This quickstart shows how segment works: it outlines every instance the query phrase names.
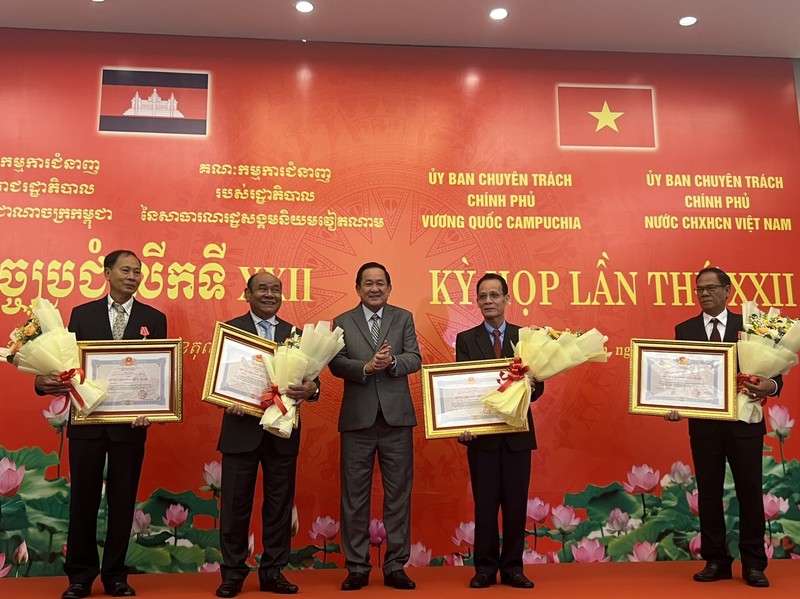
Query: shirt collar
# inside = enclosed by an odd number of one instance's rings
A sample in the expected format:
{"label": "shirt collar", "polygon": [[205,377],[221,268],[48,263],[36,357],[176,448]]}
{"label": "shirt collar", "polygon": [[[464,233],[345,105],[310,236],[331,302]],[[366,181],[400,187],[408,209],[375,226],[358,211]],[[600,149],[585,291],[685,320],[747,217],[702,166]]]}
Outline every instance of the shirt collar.
{"label": "shirt collar", "polygon": [[[491,326],[484,320],[484,326],[488,332],[491,337],[496,327]],[[503,323],[496,329],[500,331],[502,337],[503,337],[506,329],[507,322],[503,320]]]}
{"label": "shirt collar", "polygon": [[[121,305],[127,314],[131,314],[132,307],[134,300],[133,296],[127,301]],[[115,303],[113,299],[109,293],[107,296],[107,307],[109,311],[112,309],[112,305]]]}
{"label": "shirt collar", "polygon": [[381,320],[383,317],[383,313],[385,306],[383,306],[376,312],[374,312],[368,308],[362,303],[361,305],[362,309],[365,319],[369,322],[373,315],[376,313]]}
{"label": "shirt collar", "polygon": [[251,317],[255,325],[258,326],[259,323],[263,321],[269,322],[271,324],[275,327],[277,326],[278,322],[276,315],[274,315],[268,319],[264,319],[256,315],[251,311],[250,312]]}
{"label": "shirt collar", "polygon": [[716,316],[711,316],[704,312],[703,311],[704,326],[708,326],[712,318],[716,318],[723,327],[726,327],[728,315],[727,309],[723,309],[721,313]]}

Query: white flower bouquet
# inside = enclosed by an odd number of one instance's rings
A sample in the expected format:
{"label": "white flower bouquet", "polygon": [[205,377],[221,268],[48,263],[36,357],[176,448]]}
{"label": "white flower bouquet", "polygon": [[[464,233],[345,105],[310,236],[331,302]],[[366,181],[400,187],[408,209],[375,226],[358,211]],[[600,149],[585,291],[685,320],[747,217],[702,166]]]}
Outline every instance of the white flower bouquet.
{"label": "white flower bouquet", "polygon": [[26,324],[12,331],[9,347],[0,351],[0,356],[16,366],[21,371],[36,375],[58,375],[59,379],[70,387],[69,397],[78,413],[84,416],[89,414],[108,396],[102,385],[88,380],[80,367],[78,348],[75,334],[68,331],[64,326],[60,313],[49,300],[40,298],[33,301],[30,311],[30,319]]}
{"label": "white flower bouquet", "polygon": [[609,339],[596,329],[583,333],[573,333],[569,330],[559,331],[550,327],[528,327],[519,330],[519,341],[514,347],[514,361],[508,370],[501,372],[498,388],[481,398],[482,403],[503,418],[512,427],[523,427],[527,418],[531,394],[531,380],[542,381],[586,362],[606,362],[610,354],[603,346]]}
{"label": "white flower bouquet", "polygon": [[[796,321],[788,317],[780,316],[780,311],[773,307],[766,313],[762,312],[755,301],[748,301],[743,306],[743,323],[744,329],[737,344],[738,367],[743,376],[752,375],[769,378],[787,374],[798,362],[797,352],[800,351],[800,327],[793,326]],[[763,407],[757,402],[752,402],[746,394],[739,392],[737,398],[739,420],[755,424],[763,420]]]}
{"label": "white flower bouquet", "polygon": [[274,355],[264,354],[264,365],[270,385],[266,397],[267,409],[259,422],[265,430],[282,438],[288,438],[297,425],[298,417],[297,407],[293,401],[285,396],[288,386],[301,385],[304,378],[315,379],[328,363],[344,346],[343,330],[338,327],[332,331],[330,321],[320,321],[316,325],[306,324],[300,337],[294,333],[285,343],[277,347]]}

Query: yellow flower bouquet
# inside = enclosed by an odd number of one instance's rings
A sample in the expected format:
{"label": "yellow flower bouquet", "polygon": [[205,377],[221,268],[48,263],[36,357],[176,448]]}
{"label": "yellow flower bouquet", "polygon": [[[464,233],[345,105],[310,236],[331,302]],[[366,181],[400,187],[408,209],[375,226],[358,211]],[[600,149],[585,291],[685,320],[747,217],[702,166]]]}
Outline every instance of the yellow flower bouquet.
{"label": "yellow flower bouquet", "polygon": [[33,301],[30,311],[31,317],[26,324],[12,332],[9,347],[0,351],[0,357],[4,357],[21,371],[36,375],[57,375],[63,383],[68,384],[70,388],[69,396],[75,409],[83,416],[90,414],[107,396],[105,389],[100,385],[85,378],[83,371],[80,367],[76,336],[65,328],[60,313],[49,300],[40,298]]}
{"label": "yellow flower bouquet", "polygon": [[521,427],[525,424],[531,396],[531,380],[542,381],[586,362],[606,362],[610,354],[603,346],[609,339],[596,329],[583,333],[572,333],[569,329],[561,331],[548,327],[530,327],[520,329],[518,342],[514,347],[514,360],[511,366],[500,374],[499,387],[481,398],[482,404],[504,419],[507,424],[514,427]]}
{"label": "yellow flower bouquet", "polygon": [[[743,319],[744,329],[737,344],[737,354],[739,370],[743,373],[769,378],[787,374],[798,362],[797,354],[800,349],[800,327],[794,327],[795,320],[780,315],[780,311],[773,307],[766,313],[762,312],[755,301],[748,301],[743,306]],[[763,420],[763,407],[757,402],[752,402],[746,394],[740,392],[737,397],[739,420],[750,423],[756,423]]]}
{"label": "yellow flower bouquet", "polygon": [[259,422],[265,430],[282,438],[288,438],[297,425],[299,416],[297,407],[292,400],[284,396],[290,385],[301,385],[304,378],[315,379],[328,363],[344,346],[343,330],[338,327],[332,331],[329,321],[321,321],[316,324],[306,324],[300,337],[294,334],[283,344],[277,347],[274,355],[264,354],[264,365],[270,385],[266,400],[269,404]]}

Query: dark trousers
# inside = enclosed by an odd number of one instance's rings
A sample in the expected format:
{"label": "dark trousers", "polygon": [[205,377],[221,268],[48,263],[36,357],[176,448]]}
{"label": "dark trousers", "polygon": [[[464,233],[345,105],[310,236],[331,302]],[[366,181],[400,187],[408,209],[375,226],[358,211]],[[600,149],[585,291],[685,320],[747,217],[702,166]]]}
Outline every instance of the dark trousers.
{"label": "dark trousers", "polygon": [[[523,571],[522,556],[525,544],[525,530],[527,511],[527,498],[531,468],[531,451],[511,451],[505,442],[497,450],[485,451],[469,446],[467,452],[475,510],[475,531],[474,562],[476,572],[494,576],[499,569],[504,576]],[[502,511],[502,553],[499,538],[498,514]]]}
{"label": "dark trousers", "polygon": [[729,427],[719,425],[711,437],[691,437],[691,449],[696,472],[701,539],[701,555],[706,561],[730,565],[732,560],[726,547],[726,532],[723,502],[723,489],[727,462],[730,466],[734,479],[736,496],[739,504],[739,547],[743,567],[763,570],[768,566],[764,546],[765,522],[763,508],[762,473],[762,454],[763,436],[737,437],[731,434]]}
{"label": "dark trousers", "polygon": [[274,448],[274,437],[266,432],[261,444],[255,451],[243,453],[224,453],[222,460],[222,475],[220,533],[221,550],[223,557],[221,572],[223,579],[244,580],[249,572],[246,562],[248,555],[248,536],[259,464],[263,471],[262,537],[263,551],[259,568],[259,578],[274,578],[287,565],[291,548],[291,517],[294,500],[297,456],[278,454]]}
{"label": "dark trousers", "polygon": [[411,495],[413,479],[413,442],[412,427],[397,427],[388,425],[379,412],[375,424],[365,429],[341,432],[341,453],[340,457],[342,545],[345,553],[345,564],[348,571],[367,573],[371,570],[369,551],[369,529],[372,481],[376,454],[380,468],[384,491],[383,520],[387,535],[387,546],[383,568],[385,574],[402,569],[410,556],[410,527]]}
{"label": "dark trousers", "polygon": [[[109,586],[116,582],[126,580],[128,571],[125,560],[130,538],[138,486],[145,450],[144,442],[129,443],[113,441],[104,433],[99,439],[69,439],[69,458],[71,483],[70,518],[64,569],[71,583],[91,584],[100,572],[104,585]],[[106,485],[107,513],[106,533],[101,571],[97,548],[97,522],[100,505],[106,456],[108,460]]]}

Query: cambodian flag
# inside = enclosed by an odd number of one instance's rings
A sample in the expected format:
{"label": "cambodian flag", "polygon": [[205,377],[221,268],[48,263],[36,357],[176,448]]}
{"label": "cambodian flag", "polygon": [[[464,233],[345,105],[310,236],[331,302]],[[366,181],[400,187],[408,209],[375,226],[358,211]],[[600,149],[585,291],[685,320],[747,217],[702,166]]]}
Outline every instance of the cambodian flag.
{"label": "cambodian flag", "polygon": [[209,73],[103,69],[99,125],[99,131],[201,135],[207,135]]}

